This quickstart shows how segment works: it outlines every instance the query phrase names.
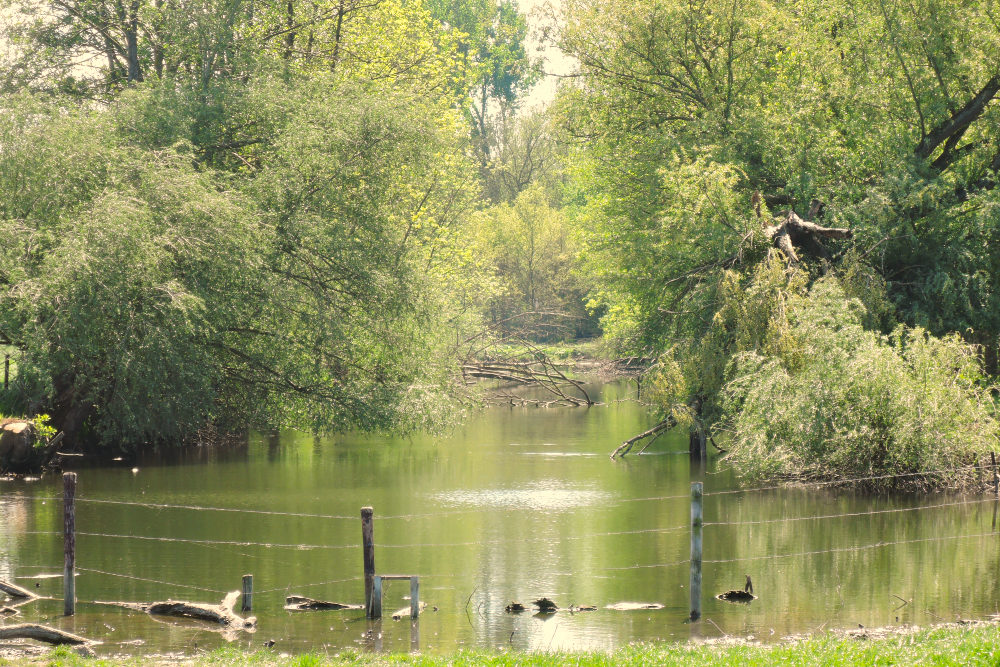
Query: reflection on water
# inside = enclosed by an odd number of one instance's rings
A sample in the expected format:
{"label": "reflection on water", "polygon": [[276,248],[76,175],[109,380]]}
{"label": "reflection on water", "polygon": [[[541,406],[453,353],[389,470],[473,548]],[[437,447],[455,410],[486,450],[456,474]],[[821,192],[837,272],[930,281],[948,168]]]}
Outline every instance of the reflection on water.
{"label": "reflection on water", "polygon": [[[348,436],[324,438],[292,433],[257,436],[240,448],[186,450],[169,457],[120,462],[114,467],[80,470],[77,513],[78,614],[61,617],[61,486],[56,476],[32,483],[0,481],[0,574],[54,598],[22,606],[22,620],[46,622],[103,641],[100,652],[191,655],[226,641],[206,626],[176,621],[164,622],[127,610],[93,604],[98,600],[151,601],[173,598],[216,603],[248,573],[254,574],[257,632],[233,640],[252,648],[272,639],[279,651],[330,650],[352,646],[373,650],[447,652],[467,645],[526,649],[606,649],[637,640],[709,638],[725,633],[764,639],[839,627],[915,624],[994,613],[1000,600],[994,583],[1000,571],[995,499],[975,497],[862,497],[811,488],[720,495],[733,487],[732,477],[711,458],[705,473],[690,470],[685,433],[663,438],[643,456],[612,462],[606,456],[622,440],[649,427],[653,420],[635,403],[621,402],[588,409],[497,408],[473,417],[452,435],[403,438]],[[367,621],[360,612],[285,612],[284,597],[291,594],[347,603],[363,602],[359,508],[375,507],[376,569],[382,573],[419,574],[421,596],[432,608],[417,621]],[[703,622],[688,624],[688,494],[692,473],[705,481]],[[511,600],[526,603],[544,595],[563,607],[596,604],[598,611],[542,616],[504,612]],[[741,586],[749,573],[759,599],[746,606],[717,601],[713,595]],[[407,607],[408,583],[386,582],[384,609]],[[604,607],[619,602],[661,603],[662,610],[611,611]],[[172,508],[163,505],[266,511],[258,514]],[[600,400],[611,401],[635,389],[611,385]]]}

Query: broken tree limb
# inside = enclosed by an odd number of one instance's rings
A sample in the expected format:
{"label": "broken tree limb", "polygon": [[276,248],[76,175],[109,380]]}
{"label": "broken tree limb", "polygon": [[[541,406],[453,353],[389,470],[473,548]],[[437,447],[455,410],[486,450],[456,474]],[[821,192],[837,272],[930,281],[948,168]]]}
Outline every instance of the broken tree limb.
{"label": "broken tree limb", "polygon": [[0,627],[0,640],[13,639],[31,639],[55,645],[69,644],[74,645],[85,645],[91,642],[82,637],[48,626],[27,623]]}
{"label": "broken tree limb", "polygon": [[610,456],[612,460],[619,457],[624,457],[632,448],[636,443],[648,437],[652,437],[677,425],[676,419],[671,415],[646,431],[626,440],[613,451]]}
{"label": "broken tree limb", "polygon": [[0,590],[12,597],[16,598],[33,599],[39,597],[28,590],[9,582],[0,579]]}
{"label": "broken tree limb", "polygon": [[143,603],[115,602],[98,602],[97,604],[112,605],[156,615],[188,618],[205,621],[236,629],[247,629],[254,628],[256,624],[256,617],[243,618],[235,613],[233,609],[240,596],[241,591],[234,591],[227,594],[220,604],[216,605],[170,600],[161,602]]}
{"label": "broken tree limb", "polygon": [[[796,247],[805,247],[810,254],[829,259],[830,254],[818,238],[847,239],[852,237],[853,233],[850,229],[825,227],[800,217],[793,211],[789,211],[782,221],[773,225],[764,225],[764,231],[767,238],[772,242],[774,246],[782,250],[792,264],[797,264],[800,260]],[[814,203],[812,209],[818,212],[821,206]]]}
{"label": "broken tree limb", "polygon": [[361,610],[365,608],[365,605],[352,604],[317,600],[302,596],[287,596],[285,604],[284,610],[295,611],[338,610]]}

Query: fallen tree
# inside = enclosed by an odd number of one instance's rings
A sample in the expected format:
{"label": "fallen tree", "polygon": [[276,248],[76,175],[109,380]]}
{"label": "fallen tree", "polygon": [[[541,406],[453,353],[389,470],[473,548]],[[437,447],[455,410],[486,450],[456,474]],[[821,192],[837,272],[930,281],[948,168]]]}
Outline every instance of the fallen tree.
{"label": "fallen tree", "polygon": [[97,604],[111,605],[155,615],[187,618],[215,623],[228,628],[248,630],[256,627],[256,617],[241,617],[233,611],[234,606],[240,595],[240,591],[233,591],[226,595],[220,604],[215,605],[182,601],[167,601],[147,603],[115,602],[98,602]]}
{"label": "fallen tree", "polygon": [[35,624],[26,623],[0,627],[0,640],[13,639],[31,639],[54,645],[86,645],[92,642],[88,639],[52,627]]}

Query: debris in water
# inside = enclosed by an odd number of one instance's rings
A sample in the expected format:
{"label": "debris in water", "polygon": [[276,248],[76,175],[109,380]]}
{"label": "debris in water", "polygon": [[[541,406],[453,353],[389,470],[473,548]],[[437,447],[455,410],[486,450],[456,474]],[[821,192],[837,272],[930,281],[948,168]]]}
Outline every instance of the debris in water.
{"label": "debris in water", "polygon": [[538,608],[540,613],[554,613],[558,610],[558,606],[548,598],[544,597],[536,600],[532,603]]}
{"label": "debris in water", "polygon": [[647,610],[652,610],[663,609],[664,605],[660,603],[627,602],[626,602],[621,602],[606,606],[606,609],[620,611]]}

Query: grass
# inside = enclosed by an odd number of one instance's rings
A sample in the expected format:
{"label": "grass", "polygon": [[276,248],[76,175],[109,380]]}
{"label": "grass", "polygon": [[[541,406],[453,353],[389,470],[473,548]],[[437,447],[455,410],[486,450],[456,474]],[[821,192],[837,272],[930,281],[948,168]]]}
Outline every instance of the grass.
{"label": "grass", "polygon": [[[948,626],[877,638],[862,638],[834,635],[763,646],[744,645],[636,644],[608,653],[524,652],[504,651],[463,651],[448,655],[368,654],[349,649],[337,654],[284,656],[269,650],[247,653],[237,648],[225,648],[191,660],[188,664],[227,667],[310,667],[341,666],[376,667],[403,665],[418,667],[461,667],[479,665],[491,667],[545,667],[567,665],[577,667],[716,666],[738,665],[744,667],[779,665],[803,666],[914,665],[1000,665],[1000,628],[995,623],[969,626]],[[84,658],[62,648],[32,662],[53,667],[131,667],[156,662],[150,657],[103,659]],[[25,664],[5,661],[1,664]]]}

